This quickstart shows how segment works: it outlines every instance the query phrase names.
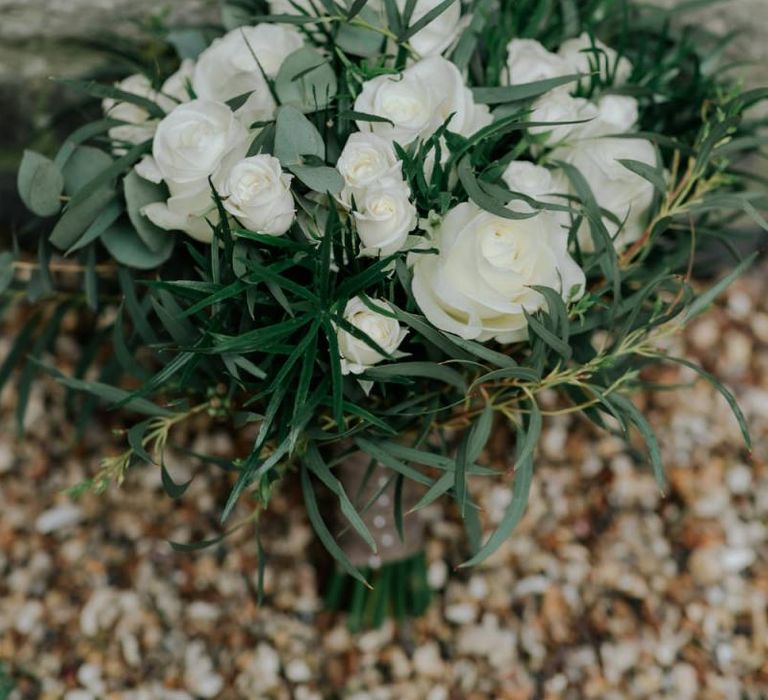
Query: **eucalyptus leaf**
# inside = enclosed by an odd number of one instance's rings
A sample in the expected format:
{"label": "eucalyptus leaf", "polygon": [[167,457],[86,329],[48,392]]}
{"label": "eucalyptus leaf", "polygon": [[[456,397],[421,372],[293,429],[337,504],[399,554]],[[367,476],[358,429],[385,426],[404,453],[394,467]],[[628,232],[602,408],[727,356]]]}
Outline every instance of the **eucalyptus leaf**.
{"label": "eucalyptus leaf", "polygon": [[302,47],[288,56],[283,62],[275,79],[275,90],[281,104],[292,106],[305,112],[310,112],[325,108],[336,95],[338,88],[335,70],[323,56],[316,49],[309,47]]}
{"label": "eucalyptus leaf", "polygon": [[38,153],[30,150],[25,150],[19,169],[17,183],[19,195],[22,201],[31,212],[42,217],[49,217],[58,213],[61,208],[61,197],[64,186],[64,177],[58,168],[52,161]]}
{"label": "eucalyptus leaf", "polygon": [[158,250],[151,250],[132,227],[127,223],[118,222],[106,230],[101,237],[101,241],[113,258],[122,265],[137,269],[153,269],[159,266],[170,258],[174,245],[175,240],[172,234],[167,233],[165,242]]}
{"label": "eucalyptus leaf", "polygon": [[168,242],[169,234],[155,225],[142,213],[142,209],[149,204],[167,200],[168,194],[165,187],[146,180],[138,175],[135,170],[131,170],[125,177],[123,181],[124,193],[128,216],[140,238],[151,251],[156,252],[164,249]]}
{"label": "eucalyptus leaf", "polygon": [[301,165],[305,156],[314,156],[325,161],[325,142],[315,126],[301,111],[290,105],[279,107],[276,119],[276,127],[274,151],[276,156],[285,167]]}

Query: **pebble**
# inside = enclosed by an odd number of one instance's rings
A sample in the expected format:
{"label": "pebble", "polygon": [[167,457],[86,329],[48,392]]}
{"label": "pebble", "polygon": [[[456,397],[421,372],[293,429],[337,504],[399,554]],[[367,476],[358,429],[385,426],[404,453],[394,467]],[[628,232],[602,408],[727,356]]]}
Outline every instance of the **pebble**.
{"label": "pebble", "polygon": [[434,590],[440,590],[445,586],[448,576],[448,566],[442,559],[438,559],[429,564],[427,575],[427,579],[430,587]]}
{"label": "pebble", "polygon": [[413,668],[420,674],[429,678],[440,678],[444,672],[445,665],[440,655],[439,649],[437,644],[433,642],[429,642],[416,649],[413,655]]}
{"label": "pebble", "polygon": [[312,678],[312,672],[308,664],[302,659],[292,659],[286,666],[285,671],[286,677],[291,681],[295,683],[304,683],[308,681]]}
{"label": "pebble", "polygon": [[461,625],[465,625],[474,621],[477,617],[478,612],[477,607],[473,602],[464,602],[450,605],[445,608],[445,616],[448,621]]}
{"label": "pebble", "polygon": [[48,534],[69,528],[79,523],[82,518],[82,512],[80,508],[72,504],[63,504],[45,511],[39,515],[35,521],[35,529],[42,534]]}

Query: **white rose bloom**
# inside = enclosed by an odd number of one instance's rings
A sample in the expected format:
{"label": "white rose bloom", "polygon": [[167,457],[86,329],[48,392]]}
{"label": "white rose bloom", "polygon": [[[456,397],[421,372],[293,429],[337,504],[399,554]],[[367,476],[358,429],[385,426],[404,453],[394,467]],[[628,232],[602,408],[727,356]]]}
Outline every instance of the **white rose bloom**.
{"label": "white rose bloom", "polygon": [[577,37],[566,41],[560,46],[558,54],[571,67],[569,72],[591,73],[599,69],[600,77],[603,82],[611,82],[615,85],[622,85],[626,83],[630,76],[633,69],[632,63],[625,57],[619,57],[618,53],[598,39],[592,39],[586,32]]}
{"label": "white rose bloom", "polygon": [[454,64],[440,56],[434,56],[415,63],[399,75],[382,75],[367,81],[355,102],[355,110],[388,119],[392,123],[359,121],[358,128],[362,131],[374,133],[405,146],[420,138],[425,139],[431,135],[453,114],[449,127],[452,132],[468,136],[492,121],[488,106],[475,104],[471,92],[466,86],[459,70]]}
{"label": "white rose bloom", "polygon": [[[523,194],[536,200],[542,202],[567,206],[567,199],[559,195],[569,194],[569,184],[561,170],[554,170],[526,161],[510,161],[501,178],[511,191]],[[531,213],[537,210],[523,200],[513,200],[507,205],[511,210],[523,213]],[[566,222],[570,217],[568,212],[559,212],[551,211],[551,215]]]}
{"label": "white rose bloom", "polygon": [[356,222],[356,229],[362,244],[361,255],[374,257],[390,255],[402,249],[407,239],[408,233],[414,229],[418,221],[417,210],[410,200],[410,187],[399,177],[388,177],[364,190],[359,200],[355,200],[356,210],[353,214]]}
{"label": "white rose bloom", "polygon": [[190,101],[190,91],[192,84],[192,80],[195,68],[195,62],[190,59],[184,59],[181,64],[178,70],[165,81],[161,89],[162,94],[173,99],[174,104],[183,103]]}
{"label": "white rose bloom", "polygon": [[282,235],[290,228],[295,216],[294,200],[290,188],[292,176],[283,172],[279,160],[269,155],[263,154],[243,159],[234,165],[224,183],[222,191],[225,209],[248,228],[256,232],[274,236]]}
{"label": "white rose bloom", "polygon": [[639,109],[637,100],[631,96],[613,95],[605,95],[598,100],[597,105],[598,114],[596,119],[585,127],[585,132],[590,136],[604,136],[621,134],[631,132],[639,120]]}
{"label": "white rose bloom", "polygon": [[436,230],[432,244],[439,252],[435,254],[412,254],[414,296],[420,308],[430,322],[438,328],[468,339],[483,341],[494,339],[503,343],[515,342],[527,338],[527,324],[524,311],[532,313],[546,306],[543,296],[530,287],[536,285],[549,287],[559,291],[565,299],[582,293],[585,281],[584,273],[570,257],[567,250],[567,238],[547,212],[524,220],[506,219],[484,211],[472,203],[462,203],[451,210]]}
{"label": "white rose bloom", "polygon": [[[136,145],[153,138],[159,120],[152,117],[145,108],[131,102],[120,101],[112,98],[102,100],[102,108],[106,117],[126,123],[109,129],[109,136],[113,141],[124,142],[128,144]],[[165,111],[172,109],[174,103],[163,96],[154,89],[148,77],[142,74],[134,74],[115,84],[116,88],[124,92],[153,101]],[[115,153],[126,153],[126,148],[117,147]]]}
{"label": "white rose bloom", "polygon": [[304,44],[300,34],[293,28],[276,24],[261,24],[256,26],[238,28],[217,39],[198,57],[194,72],[192,83],[196,95],[200,98],[224,102],[246,94],[259,93],[256,99],[263,103],[270,103],[272,112],[275,106],[264,75],[271,78],[275,76],[286,57]]}
{"label": "white rose bloom", "polygon": [[[466,22],[462,21],[460,0],[456,0],[450,6],[428,24],[409,39],[409,45],[423,58],[441,54],[456,41]],[[437,6],[442,0],[417,0],[409,23],[412,25]],[[405,0],[397,0],[398,9],[402,12],[407,4]]]}
{"label": "white rose bloom", "polygon": [[550,52],[538,41],[531,39],[513,39],[507,46],[507,63],[508,81],[510,85],[515,85],[559,77],[575,72],[566,60],[557,54]]}
{"label": "white rose bloom", "polygon": [[219,220],[218,212],[207,182],[204,187],[168,183],[171,196],[167,201],[149,204],[142,209],[142,213],[153,223],[160,228],[169,231],[181,231],[186,233],[197,240],[208,243],[212,240],[213,234],[211,224],[215,226]]}
{"label": "white rose bloom", "polygon": [[223,103],[199,99],[176,107],[158,126],[153,145],[153,157],[155,165],[165,181],[179,184],[194,183],[201,186],[211,175],[216,179],[224,161],[247,151],[248,132],[236,119],[229,107]]}
{"label": "white rose bloom", "polygon": [[562,142],[579,138],[588,130],[590,122],[598,117],[597,107],[584,98],[574,97],[563,90],[555,90],[547,93],[538,98],[534,104],[529,120],[533,122],[544,122],[544,125],[531,127],[529,131],[534,135],[542,137],[541,142],[550,147],[555,146]]}
{"label": "white rose bloom", "polygon": [[[343,316],[346,321],[364,333],[390,355],[398,356],[397,350],[408,331],[402,329],[397,320],[378,313],[369,308],[360,298],[356,296],[347,303]],[[343,374],[358,374],[387,358],[362,340],[339,327],[337,334]],[[391,311],[391,307],[384,300],[372,299],[373,305]]]}
{"label": "white rose bloom", "polygon": [[[603,219],[609,234],[614,238],[614,244],[617,249],[622,249],[639,238],[644,231],[655,190],[650,182],[626,168],[618,161],[626,159],[639,161],[652,167],[656,167],[656,151],[651,143],[642,139],[616,138],[605,137],[581,140],[552,152],[551,158],[569,163],[578,169],[587,181],[599,206],[615,215],[623,223],[622,227],[606,218]],[[579,242],[583,251],[594,251],[594,244],[586,220],[579,231]]]}
{"label": "white rose bloom", "polygon": [[317,16],[316,7],[321,8],[321,12],[324,11],[322,3],[318,0],[269,0],[270,14],[276,15],[283,14]]}
{"label": "white rose bloom", "polygon": [[388,176],[401,177],[401,162],[397,159],[392,143],[373,133],[367,132],[355,132],[349,136],[336,165],[345,182],[344,188],[341,194],[341,199],[345,206],[351,206],[352,196],[359,200],[365,188],[375,184],[383,178]]}

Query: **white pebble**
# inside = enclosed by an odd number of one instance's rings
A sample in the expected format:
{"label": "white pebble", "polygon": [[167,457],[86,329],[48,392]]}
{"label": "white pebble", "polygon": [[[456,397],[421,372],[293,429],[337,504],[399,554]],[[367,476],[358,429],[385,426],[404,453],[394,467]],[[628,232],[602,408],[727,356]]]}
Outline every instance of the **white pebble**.
{"label": "white pebble", "polygon": [[413,665],[417,673],[432,678],[440,678],[444,672],[444,664],[439,652],[438,644],[431,642],[418,647],[413,654]]}
{"label": "white pebble", "polygon": [[672,669],[671,676],[671,683],[675,690],[677,700],[694,700],[697,696],[699,689],[699,684],[697,674],[695,668],[691,665],[687,663],[679,663]]}
{"label": "white pebble", "polygon": [[42,534],[49,534],[77,524],[82,519],[82,513],[81,509],[72,504],[62,504],[43,512],[35,521],[35,529]]}
{"label": "white pebble", "polygon": [[474,603],[468,602],[458,603],[446,607],[445,614],[446,619],[456,624],[465,625],[475,621],[477,614],[477,609]]}
{"label": "white pebble", "polygon": [[735,573],[739,572],[748,567],[755,562],[756,556],[753,549],[744,547],[738,548],[726,548],[722,555],[722,562],[723,566],[727,571]]}
{"label": "white pebble", "polygon": [[435,590],[443,588],[446,582],[448,574],[448,568],[445,562],[441,558],[430,563],[427,574],[427,579],[430,587]]}
{"label": "white pebble", "polygon": [[286,666],[285,672],[287,679],[295,683],[303,683],[309,681],[312,677],[312,673],[310,668],[306,662],[301,659],[292,659]]}
{"label": "white pebble", "polygon": [[747,465],[741,464],[737,464],[727,471],[726,480],[728,487],[733,494],[740,495],[748,494],[752,486],[752,471]]}
{"label": "white pebble", "polygon": [[16,615],[14,626],[17,632],[23,635],[28,635],[34,631],[38,626],[44,612],[43,604],[37,600],[32,600],[23,604],[19,609]]}

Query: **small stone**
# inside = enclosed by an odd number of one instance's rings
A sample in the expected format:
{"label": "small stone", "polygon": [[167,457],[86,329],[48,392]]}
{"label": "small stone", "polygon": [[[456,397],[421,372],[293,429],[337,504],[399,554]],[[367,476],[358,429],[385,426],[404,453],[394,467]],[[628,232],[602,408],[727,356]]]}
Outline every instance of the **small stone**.
{"label": "small stone", "polygon": [[102,675],[102,669],[91,663],[85,663],[78,668],[77,675],[77,679],[80,684],[95,694],[100,695],[104,693],[106,688]]}
{"label": "small stone", "polygon": [[678,663],[672,670],[670,676],[671,684],[675,691],[675,696],[676,700],[694,700],[698,696],[699,688],[699,684],[697,674],[695,668],[691,665],[687,663]]}
{"label": "small stone", "polygon": [[752,485],[752,472],[750,468],[743,464],[737,464],[728,470],[726,474],[726,482],[731,492],[736,495],[745,495],[750,492]]}
{"label": "small stone", "polygon": [[754,549],[743,547],[738,548],[726,548],[722,555],[722,564],[726,571],[737,573],[750,566],[756,561],[756,555]]}
{"label": "small stone", "polygon": [[74,689],[67,692],[64,696],[64,700],[96,700],[96,696],[90,691],[85,689]]}
{"label": "small stone", "polygon": [[413,655],[413,666],[417,673],[432,678],[439,678],[444,674],[445,666],[440,654],[438,646],[435,642],[429,642],[416,649]]}
{"label": "small stone", "polygon": [[187,647],[185,657],[185,673],[184,678],[188,691],[203,698],[214,698],[220,693],[224,685],[223,678],[215,672],[211,658],[207,654],[204,644],[197,640],[190,643]]}
{"label": "small stone", "polygon": [[454,603],[446,607],[445,612],[446,619],[456,624],[465,625],[475,621],[477,614],[477,608],[475,604],[471,602]]}
{"label": "small stone", "polygon": [[82,513],[81,509],[72,504],[62,504],[43,512],[35,521],[35,529],[42,534],[49,534],[75,525],[82,519]]}
{"label": "small stone", "polygon": [[693,552],[689,560],[689,569],[695,581],[702,585],[711,585],[717,583],[723,575],[724,571],[721,548],[718,544],[713,546],[699,547]]}
{"label": "small stone", "polygon": [[312,672],[308,664],[303,659],[293,659],[286,665],[285,672],[286,676],[291,682],[298,683],[305,683],[312,678]]}
{"label": "small stone", "polygon": [[439,559],[430,563],[427,574],[428,585],[434,590],[439,590],[443,588],[447,580],[448,572],[448,567],[444,560]]}
{"label": "small stone", "polygon": [[16,614],[14,626],[17,632],[23,635],[29,635],[38,628],[44,612],[43,604],[37,600],[31,600],[22,605]]}

